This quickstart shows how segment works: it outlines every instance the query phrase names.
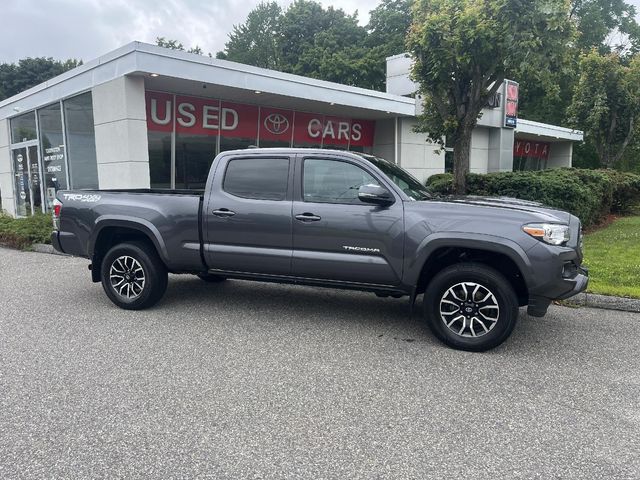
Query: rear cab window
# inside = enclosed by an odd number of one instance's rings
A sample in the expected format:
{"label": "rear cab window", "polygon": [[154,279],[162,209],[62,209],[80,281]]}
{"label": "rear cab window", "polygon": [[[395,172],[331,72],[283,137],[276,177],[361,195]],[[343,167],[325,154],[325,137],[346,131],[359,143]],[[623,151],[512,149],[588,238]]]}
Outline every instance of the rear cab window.
{"label": "rear cab window", "polygon": [[289,179],[290,162],[288,158],[241,158],[231,160],[227,163],[222,188],[227,193],[238,197],[250,199],[282,201],[286,199]]}

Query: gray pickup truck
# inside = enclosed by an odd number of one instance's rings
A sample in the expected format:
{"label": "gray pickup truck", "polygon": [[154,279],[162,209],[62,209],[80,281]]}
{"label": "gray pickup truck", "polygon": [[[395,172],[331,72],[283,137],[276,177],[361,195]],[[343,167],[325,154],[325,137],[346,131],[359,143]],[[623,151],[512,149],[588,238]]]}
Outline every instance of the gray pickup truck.
{"label": "gray pickup truck", "polygon": [[101,282],[108,297],[122,309],[143,309],[159,302],[167,287],[168,272],[198,275],[203,281],[216,282],[230,278],[289,283],[369,291],[381,296],[410,296],[412,305],[417,295],[424,294],[424,319],[436,336],[451,347],[479,352],[500,345],[513,331],[520,306],[527,306],[530,316],[543,316],[552,300],[570,297],[586,289],[589,275],[582,266],[581,229],[578,217],[534,203],[510,198],[459,197],[443,198],[433,197],[418,180],[393,163],[377,157],[351,152],[310,149],[250,149],[220,153],[213,161],[204,191],[159,190],[59,191],[55,203],[52,242],[58,251],[90,259],[93,282]]}

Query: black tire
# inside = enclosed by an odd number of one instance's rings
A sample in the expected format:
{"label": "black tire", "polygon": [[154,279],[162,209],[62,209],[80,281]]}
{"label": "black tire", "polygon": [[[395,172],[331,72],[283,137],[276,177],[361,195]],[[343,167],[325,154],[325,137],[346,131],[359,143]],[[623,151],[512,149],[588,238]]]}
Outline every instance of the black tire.
{"label": "black tire", "polygon": [[197,275],[201,280],[202,280],[209,283],[218,283],[227,280],[226,277],[224,277],[217,275],[205,273],[201,273]]}
{"label": "black tire", "polygon": [[[166,267],[160,259],[153,245],[143,241],[132,241],[114,246],[106,254],[101,265],[101,278],[103,289],[112,302],[121,308],[129,310],[141,310],[152,306],[160,300],[166,291],[168,280],[168,275]],[[137,269],[135,278],[131,277],[129,282],[119,273],[122,269],[127,274],[132,275],[133,268]],[[130,285],[128,290],[126,285],[118,283],[120,277]],[[138,267],[142,269],[145,280],[141,282],[140,271]],[[124,269],[122,263],[126,264]],[[133,259],[137,264],[130,260]]]}
{"label": "black tire", "polygon": [[[470,262],[452,265],[442,270],[429,282],[424,297],[424,313],[428,326],[438,339],[452,348],[469,351],[486,351],[503,343],[511,334],[517,321],[519,304],[517,296],[511,284],[496,270],[483,264]],[[486,296],[488,291],[492,296]]]}

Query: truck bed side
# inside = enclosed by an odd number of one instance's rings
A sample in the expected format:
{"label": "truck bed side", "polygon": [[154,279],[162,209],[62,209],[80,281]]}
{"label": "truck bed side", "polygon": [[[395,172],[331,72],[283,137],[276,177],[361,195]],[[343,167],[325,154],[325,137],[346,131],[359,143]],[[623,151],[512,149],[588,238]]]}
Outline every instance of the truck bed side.
{"label": "truck bed side", "polygon": [[60,220],[60,229],[57,240],[63,252],[92,259],[95,251],[99,256],[112,246],[114,239],[146,236],[154,244],[160,256],[171,272],[197,272],[206,270],[201,253],[201,236],[200,223],[203,196],[197,191],[104,190],[84,191],[59,191],[57,197],[62,204]]}

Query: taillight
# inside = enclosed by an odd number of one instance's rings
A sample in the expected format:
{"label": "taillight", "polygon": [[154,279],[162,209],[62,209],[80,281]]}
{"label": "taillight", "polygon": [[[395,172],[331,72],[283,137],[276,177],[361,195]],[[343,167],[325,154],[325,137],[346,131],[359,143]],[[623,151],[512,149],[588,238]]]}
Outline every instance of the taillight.
{"label": "taillight", "polygon": [[62,203],[58,199],[54,199],[53,206],[52,216],[53,222],[53,226],[55,230],[59,230],[60,228],[60,216],[62,207]]}

